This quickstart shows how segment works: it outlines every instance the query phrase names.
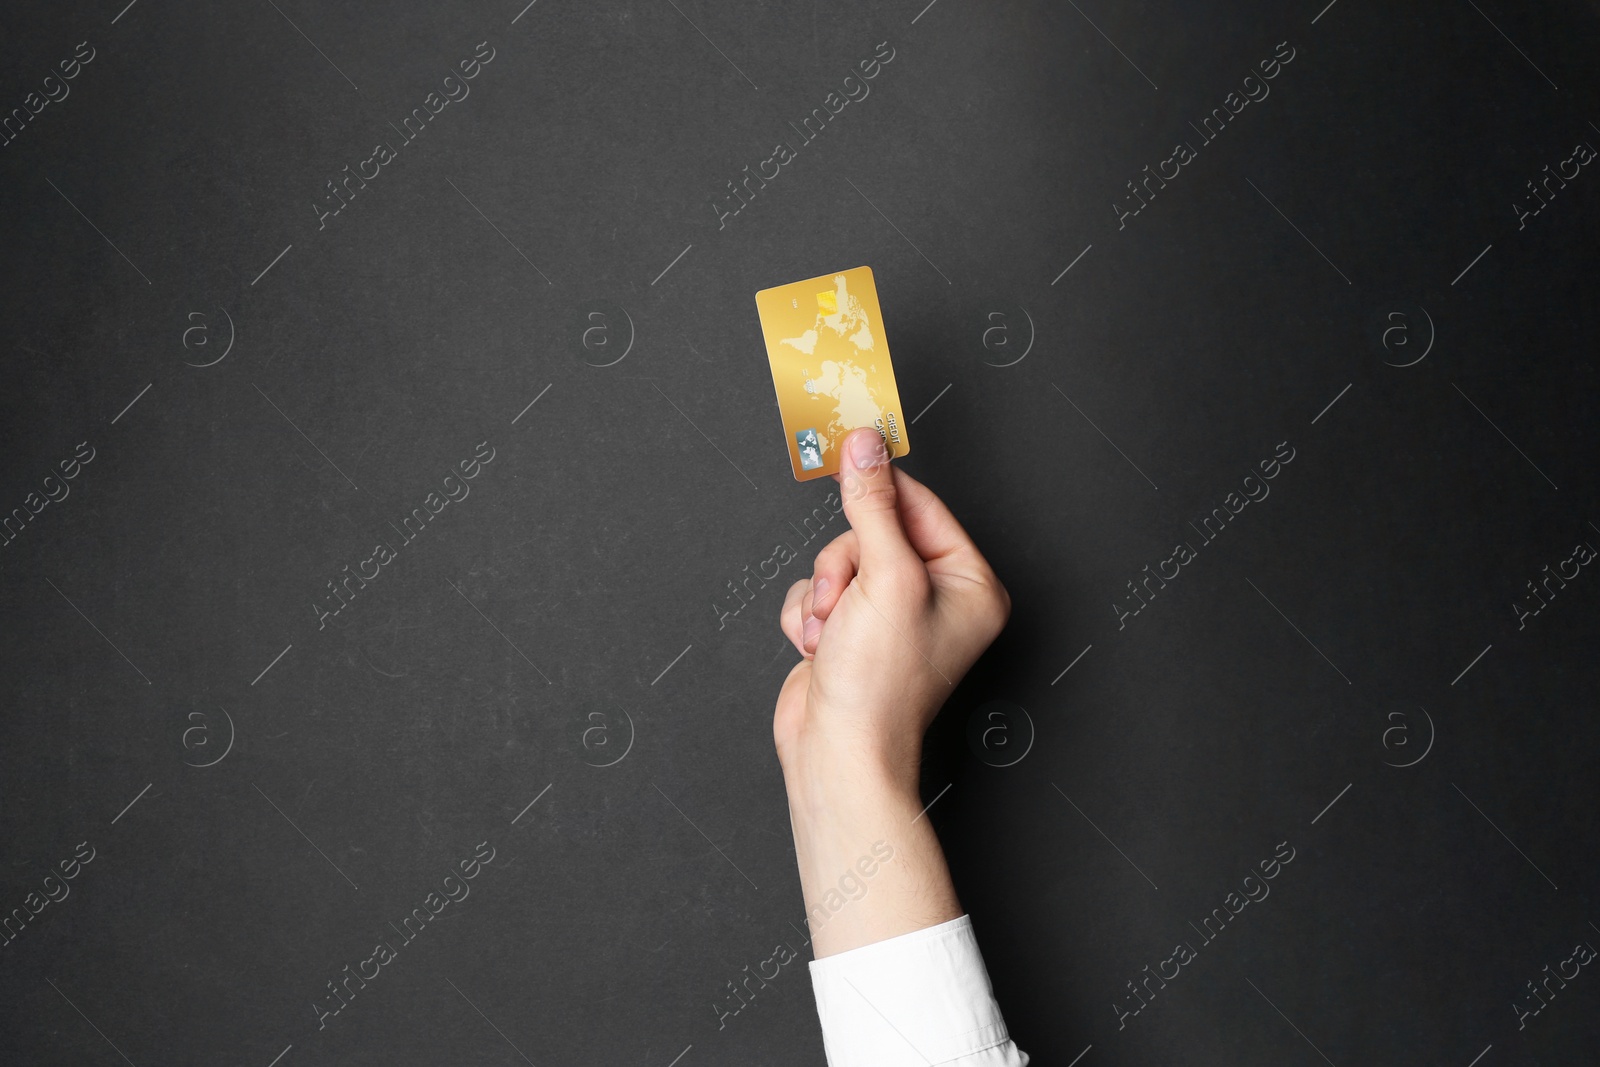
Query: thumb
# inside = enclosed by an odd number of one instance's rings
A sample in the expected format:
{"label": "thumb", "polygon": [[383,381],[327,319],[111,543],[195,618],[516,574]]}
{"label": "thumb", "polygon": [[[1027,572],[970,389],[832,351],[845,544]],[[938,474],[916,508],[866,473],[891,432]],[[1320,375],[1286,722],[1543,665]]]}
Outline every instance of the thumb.
{"label": "thumb", "polygon": [[878,566],[903,564],[909,560],[921,562],[905,533],[898,511],[896,486],[884,440],[872,426],[853,429],[846,437],[841,450],[840,483],[845,515],[857,535],[863,571],[875,570]]}

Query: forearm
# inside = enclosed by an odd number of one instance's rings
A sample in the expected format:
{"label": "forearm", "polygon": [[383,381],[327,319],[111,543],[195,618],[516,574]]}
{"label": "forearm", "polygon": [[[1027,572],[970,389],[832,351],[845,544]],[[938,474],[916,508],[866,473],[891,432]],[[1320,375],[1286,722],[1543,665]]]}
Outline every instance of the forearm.
{"label": "forearm", "polygon": [[847,759],[784,767],[798,866],[815,956],[819,959],[958,918],[962,913],[941,848],[910,775],[865,767]]}
{"label": "forearm", "polygon": [[969,919],[965,916],[918,789],[922,739],[949,690],[1002,630],[1011,608],[1008,594],[948,509],[925,487],[886,462],[882,438],[873,428],[854,430],[842,449],[841,484],[850,529],[818,553],[813,578],[795,582],[786,597],[779,624],[802,657],[785,680],[774,711],[774,740],[786,785],[798,865],[815,959],[809,964],[828,1059],[831,1067],[1026,1067],[1028,1060],[1009,1039]]}

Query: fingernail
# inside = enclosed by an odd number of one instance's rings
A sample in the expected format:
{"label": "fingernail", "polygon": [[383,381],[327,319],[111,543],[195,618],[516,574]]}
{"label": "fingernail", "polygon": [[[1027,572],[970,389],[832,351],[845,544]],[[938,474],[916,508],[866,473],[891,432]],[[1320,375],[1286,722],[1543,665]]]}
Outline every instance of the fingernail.
{"label": "fingernail", "polygon": [[883,438],[877,432],[856,434],[850,445],[852,462],[856,468],[867,471],[873,470],[887,461],[888,457]]}
{"label": "fingernail", "polygon": [[808,616],[803,627],[803,639],[802,644],[809,645],[819,636],[823,628],[823,622],[814,616]]}
{"label": "fingernail", "polygon": [[830,580],[826,578],[822,578],[814,583],[813,590],[813,607],[822,602],[831,586]]}

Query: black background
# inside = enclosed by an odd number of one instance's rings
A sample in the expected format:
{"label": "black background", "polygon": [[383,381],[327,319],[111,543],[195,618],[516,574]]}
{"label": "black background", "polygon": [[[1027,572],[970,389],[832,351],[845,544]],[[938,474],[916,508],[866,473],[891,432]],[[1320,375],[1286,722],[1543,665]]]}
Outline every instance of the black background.
{"label": "black background", "polygon": [[[87,40],[95,58],[0,151],[6,262],[3,513],[20,508],[82,441],[95,458],[0,551],[4,641],[0,908],[10,915],[83,840],[96,858],[0,952],[0,1059],[61,1064],[817,1064],[823,1057],[809,980],[799,960],[718,1028],[728,985],[786,941],[810,958],[769,711],[795,655],[775,625],[784,590],[820,546],[795,531],[834,483],[791,480],[752,297],[757,289],[860,264],[874,267],[913,445],[906,467],[945,496],[1015,598],[1011,626],[947,705],[930,739],[924,787],[1014,1037],[1041,1064],[1535,1064],[1591,1061],[1600,978],[1583,971],[1536,1016],[1526,984],[1600,936],[1594,907],[1597,579],[1587,566],[1520,628],[1515,603],[1584,541],[1600,546],[1593,492],[1598,178],[1585,166],[1536,217],[1527,183],[1600,139],[1593,67],[1600,22],[1588,5],[1301,3],[628,3],[134,3],[10,5],[0,27],[5,114]],[[314,1000],[484,840],[496,859],[322,1030]],[[373,583],[319,629],[317,598],[485,440],[496,458]],[[746,208],[718,225],[717,199],[886,40],[894,59]],[[484,40],[494,60],[335,217],[314,205]],[[1212,944],[1191,929],[1284,841],[1296,857]],[[1295,457],[1210,545],[1191,529],[1284,441]],[[1295,57],[1211,144],[1191,130],[1283,42]],[[787,540],[805,557],[719,628],[727,586]],[[1181,140],[1198,156],[1120,229],[1115,204]],[[1199,557],[1120,626],[1129,583],[1187,539]],[[1135,1017],[1127,985],[1183,940],[1199,955]]]}

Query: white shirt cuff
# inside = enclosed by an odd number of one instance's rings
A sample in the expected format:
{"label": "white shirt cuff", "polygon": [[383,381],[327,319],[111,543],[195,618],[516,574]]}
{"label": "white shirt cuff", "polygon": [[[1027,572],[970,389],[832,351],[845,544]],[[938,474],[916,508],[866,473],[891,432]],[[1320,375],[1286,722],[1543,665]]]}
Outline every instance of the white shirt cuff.
{"label": "white shirt cuff", "polygon": [[1024,1067],[1030,1060],[1011,1043],[976,941],[969,915],[814,961],[809,965],[829,1067]]}

